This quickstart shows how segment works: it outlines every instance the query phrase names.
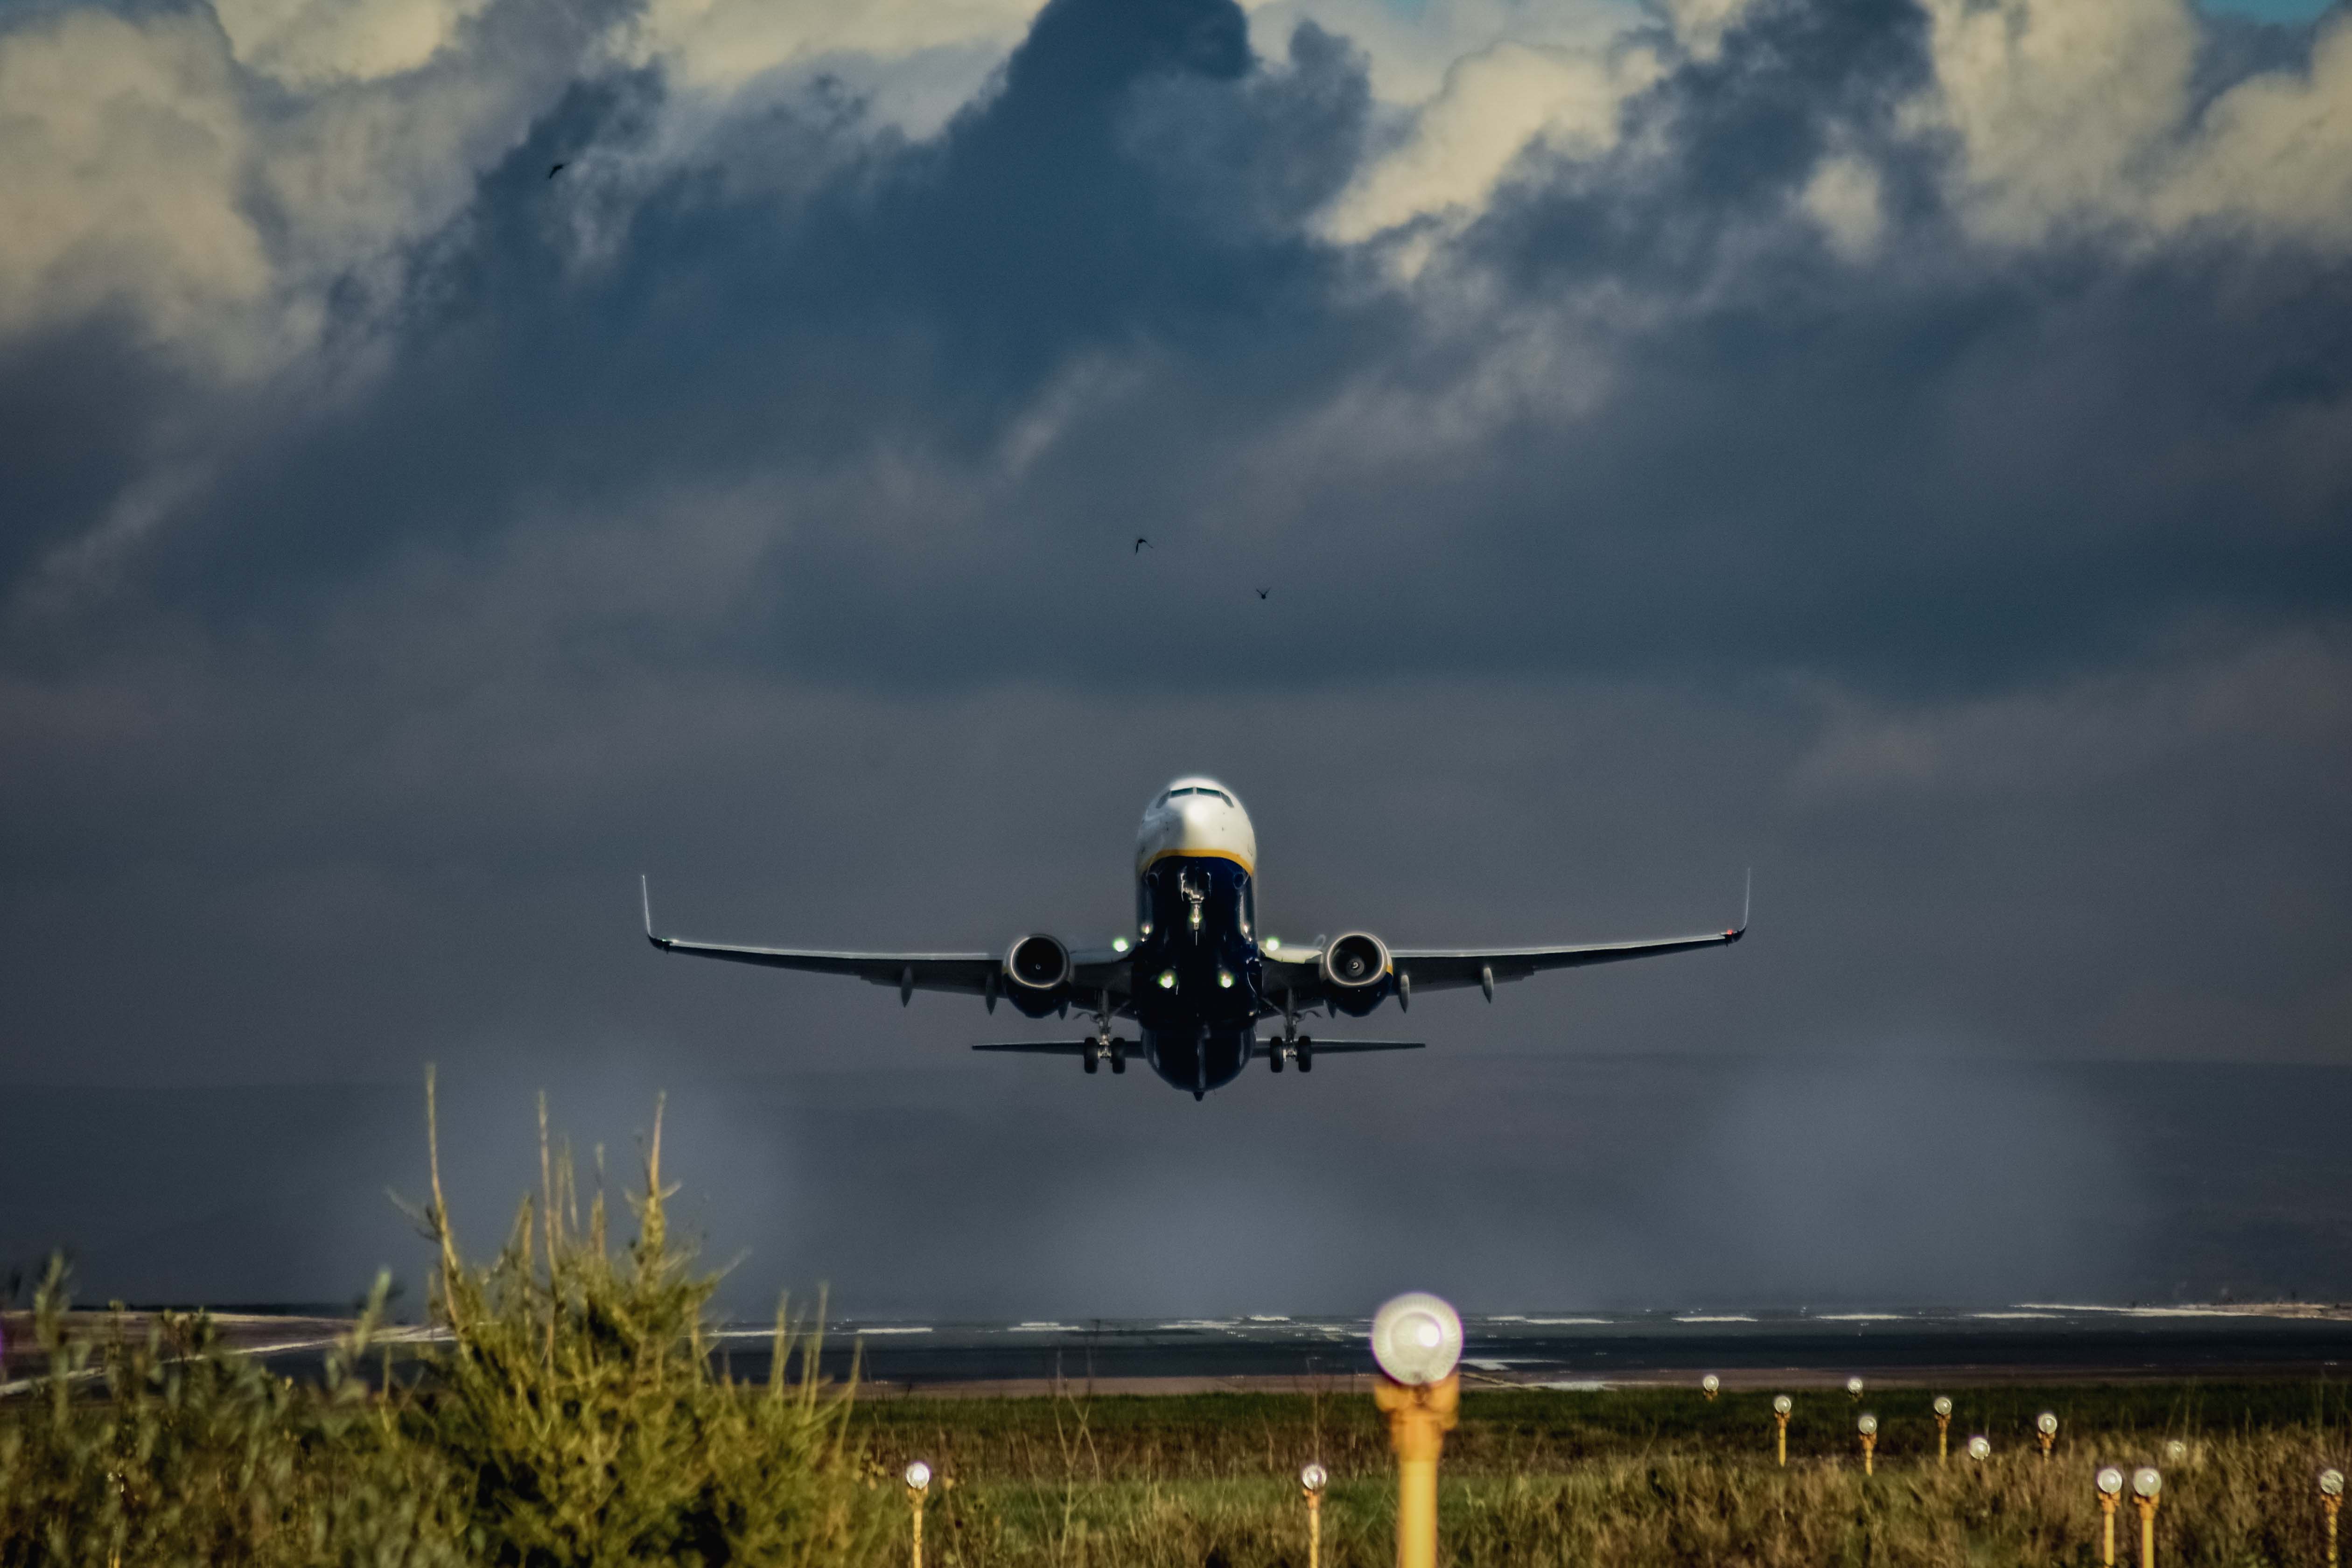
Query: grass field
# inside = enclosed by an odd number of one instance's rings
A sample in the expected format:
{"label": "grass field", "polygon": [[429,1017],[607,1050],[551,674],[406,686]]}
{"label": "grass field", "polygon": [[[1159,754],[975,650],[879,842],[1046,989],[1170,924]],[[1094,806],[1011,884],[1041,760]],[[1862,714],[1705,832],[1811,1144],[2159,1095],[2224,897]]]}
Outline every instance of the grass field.
{"label": "grass field", "polygon": [[[2160,1563],[2230,1568],[2324,1562],[2316,1471],[2345,1460],[2346,1389],[2315,1384],[1956,1389],[1951,1461],[1937,1466],[1928,1391],[1901,1391],[1866,1402],[1883,1422],[1874,1475],[1864,1477],[1852,1426],[1857,1407],[1841,1394],[1801,1400],[1791,1422],[1790,1467],[1774,1464],[1769,1394],[1727,1395],[1710,1405],[1695,1392],[1471,1392],[1449,1445],[1441,1497],[1442,1555],[1462,1564],[2082,1564],[2096,1563],[2102,1518],[2090,1480],[2099,1464],[2159,1464],[2168,1472],[2158,1524]],[[1303,1564],[1306,1516],[1291,1476],[1311,1458],[1335,1476],[1325,1507],[1325,1562],[1368,1565],[1392,1561],[1392,1503],[1385,1433],[1364,1396],[1210,1394],[1181,1397],[903,1401],[859,1407],[851,1430],[878,1474],[919,1456],[958,1484],[935,1490],[929,1516],[935,1562],[981,1568],[1001,1563]],[[2062,1417],[2056,1453],[2039,1458],[2032,1423],[2046,1408]],[[2122,1557],[2135,1558],[2137,1521],[2128,1502],[2117,1518]],[[1961,1453],[1975,1431],[1995,1442],[1994,1458],[1979,1467]],[[2186,1464],[2165,1465],[2163,1445],[2177,1437],[2191,1447]]]}
{"label": "grass field", "polygon": [[[1329,1468],[1324,1562],[1356,1568],[1392,1561],[1392,1494],[1385,1429],[1363,1394],[874,1400],[805,1382],[733,1383],[709,1353],[709,1307],[717,1280],[667,1234],[657,1117],[641,1185],[625,1196],[633,1237],[608,1237],[611,1206],[542,1142],[541,1181],[488,1262],[467,1262],[435,1180],[416,1215],[439,1258],[429,1303],[446,1341],[396,1366],[362,1322],[315,1384],[288,1381],[224,1347],[205,1320],[69,1317],[61,1270],[43,1286],[37,1318],[44,1371],[0,1405],[0,1564],[596,1568],[622,1565],[883,1565],[905,1562],[910,1520],[899,1470],[919,1457],[940,1476],[927,1503],[928,1568],[1301,1568],[1306,1516],[1293,1477],[1311,1458]],[[1785,1468],[1773,1462],[1769,1394],[1473,1390],[1450,1443],[1441,1489],[1441,1559],[1454,1564],[1630,1568],[1821,1568],[1846,1564],[2074,1568],[2098,1562],[2095,1468],[2157,1461],[2176,1439],[2157,1531],[2166,1568],[2317,1568],[2325,1560],[2316,1472],[2346,1463],[2352,1416],[2342,1384],[2314,1384],[1954,1389],[1953,1459],[1937,1465],[1928,1390],[1880,1390],[1866,1405],[1882,1423],[1876,1474],[1862,1473],[1852,1402],[1835,1392],[1798,1396]],[[811,1341],[781,1312],[769,1365],[810,1364]],[[2055,1456],[2036,1453],[2032,1423],[2046,1408],[2062,1419]],[[1982,1466],[1959,1456],[1968,1435],[1983,1432],[1995,1452]],[[2137,1523],[2126,1506],[2126,1562]]]}

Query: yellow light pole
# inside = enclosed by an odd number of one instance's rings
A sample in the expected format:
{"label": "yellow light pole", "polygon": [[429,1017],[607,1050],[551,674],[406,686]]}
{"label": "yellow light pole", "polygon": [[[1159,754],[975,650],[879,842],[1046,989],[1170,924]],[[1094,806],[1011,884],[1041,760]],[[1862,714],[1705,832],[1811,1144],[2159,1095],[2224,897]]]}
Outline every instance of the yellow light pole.
{"label": "yellow light pole", "polygon": [[2102,1561],[2103,1568],[2115,1568],[2116,1552],[2116,1514],[2126,1478],[2118,1468],[2108,1466],[2097,1471],[2095,1481],[2103,1515],[2104,1531]]}
{"label": "yellow light pole", "polygon": [[2045,1411],[2036,1417],[2036,1432],[2042,1456],[2045,1462],[2050,1459],[2059,1426],[2059,1420],[2054,1413]]}
{"label": "yellow light pole", "polygon": [[1932,1404],[1938,1429],[1938,1466],[1947,1465],[1948,1431],[1953,1407],[1952,1401],[1947,1396],[1938,1395]]}
{"label": "yellow light pole", "polygon": [[1857,1426],[1866,1477],[1874,1473],[1874,1456],[1879,1424],[1874,1415],[1864,1414],[1858,1418]]}
{"label": "yellow light pole", "polygon": [[2326,1525],[2326,1558],[2327,1568],[2336,1568],[2338,1561],[2338,1513],[2341,1507],[2345,1479],[2341,1471],[2332,1468],[2322,1471],[2317,1480]]}
{"label": "yellow light pole", "polygon": [[912,1517],[911,1543],[911,1568],[922,1568],[922,1531],[924,1502],[932,1474],[927,1462],[918,1459],[908,1465],[903,1477],[908,1494]]}
{"label": "yellow light pole", "polygon": [[1434,1568],[1436,1561],[1437,1471],[1444,1434],[1457,1423],[1460,1381],[1455,1370],[1464,1342],[1460,1320],[1451,1306],[1433,1295],[1416,1292],[1395,1298],[1381,1307],[1372,1324],[1371,1349],[1383,1375],[1374,1388],[1377,1406],[1388,1415],[1391,1438],[1399,1460],[1397,1568]]}
{"label": "yellow light pole", "polygon": [[2137,1469],[2132,1478],[2132,1486],[2141,1525],[2141,1568],[2155,1568],[2155,1539],[2154,1520],[2160,1499],[2161,1476],[2155,1468],[2144,1467]]}
{"label": "yellow light pole", "polygon": [[1777,1462],[1784,1468],[1787,1459],[1787,1429],[1793,1405],[1790,1395],[1781,1394],[1774,1397],[1773,1405],[1777,1425]]}
{"label": "yellow light pole", "polygon": [[1307,1568],[1319,1568],[1320,1510],[1324,1489],[1328,1483],[1328,1473],[1319,1463],[1309,1463],[1301,1470],[1299,1479],[1308,1513],[1309,1534]]}
{"label": "yellow light pole", "polygon": [[1717,1374],[1707,1373],[1701,1379],[1701,1390],[1705,1399],[1710,1402],[1717,1400],[1719,1392],[1720,1381]]}

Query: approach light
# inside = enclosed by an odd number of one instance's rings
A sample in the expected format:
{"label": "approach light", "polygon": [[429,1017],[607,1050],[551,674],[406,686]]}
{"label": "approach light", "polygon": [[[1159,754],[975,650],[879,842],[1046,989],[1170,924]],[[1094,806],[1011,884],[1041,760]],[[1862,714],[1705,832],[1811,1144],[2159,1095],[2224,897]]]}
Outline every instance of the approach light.
{"label": "approach light", "polygon": [[1874,1473],[1874,1448],[1879,1424],[1874,1415],[1864,1414],[1858,1418],[1857,1426],[1866,1477]]}
{"label": "approach light", "polygon": [[1846,1384],[1846,1390],[1852,1399],[1858,1400],[1863,1396],[1864,1386],[1864,1381],[1859,1375],[1849,1377]]}
{"label": "approach light", "polygon": [[1710,1401],[1717,1396],[1720,1387],[1720,1380],[1717,1374],[1707,1373],[1701,1379],[1701,1387],[1704,1396]]}
{"label": "approach light", "polygon": [[2120,1468],[2110,1466],[2098,1470],[2095,1478],[2103,1521],[2102,1568],[2115,1568],[2116,1559],[2115,1517],[2125,1479]]}
{"label": "approach light", "polygon": [[1776,1458],[1779,1465],[1785,1468],[1787,1461],[1787,1430],[1793,1405],[1792,1398],[1786,1394],[1775,1395],[1772,1405],[1776,1420]]}
{"label": "approach light", "polygon": [[2153,1467],[2141,1467],[2135,1471],[2132,1478],[2133,1491],[2139,1499],[2155,1500],[2160,1491],[2162,1483],[2160,1473]]}
{"label": "approach light", "polygon": [[1947,1464],[1948,1456],[1948,1430],[1953,1406],[1951,1399],[1948,1396],[1937,1395],[1933,1401],[1932,1407],[1937,1426],[1937,1458],[1939,1466]]}
{"label": "approach light", "polygon": [[931,1467],[919,1458],[908,1465],[904,1473],[905,1483],[911,1491],[920,1493],[926,1490],[932,1478]]}
{"label": "approach light", "polygon": [[2341,1471],[2329,1467],[2319,1474],[2318,1482],[2325,1521],[2326,1542],[2326,1558],[2327,1568],[2338,1568],[2338,1516],[2341,1506],[2344,1479]]}
{"label": "approach light", "polygon": [[1114,937],[1111,945],[1115,953],[1124,954],[1130,950],[1131,944],[1129,939],[1124,936]]}
{"label": "approach light", "polygon": [[1328,1482],[1328,1473],[1319,1463],[1310,1462],[1299,1472],[1299,1479],[1308,1513],[1309,1526],[1307,1568],[1320,1568],[1320,1510],[1323,1492]]}
{"label": "approach light", "polygon": [[1158,978],[1158,984],[1164,990],[1173,990],[1177,983],[1176,972],[1171,969],[1162,972]]}
{"label": "approach light", "polygon": [[1435,1295],[1413,1291],[1392,1299],[1380,1309],[1371,1326],[1371,1349],[1381,1369],[1393,1381],[1412,1387],[1439,1383],[1454,1373],[1463,1347],[1463,1329],[1455,1310]]}
{"label": "approach light", "polygon": [[1972,1460],[1981,1462],[1989,1459],[1991,1452],[1991,1446],[1988,1438],[1980,1435],[1970,1436],[1967,1446],[1967,1452]]}

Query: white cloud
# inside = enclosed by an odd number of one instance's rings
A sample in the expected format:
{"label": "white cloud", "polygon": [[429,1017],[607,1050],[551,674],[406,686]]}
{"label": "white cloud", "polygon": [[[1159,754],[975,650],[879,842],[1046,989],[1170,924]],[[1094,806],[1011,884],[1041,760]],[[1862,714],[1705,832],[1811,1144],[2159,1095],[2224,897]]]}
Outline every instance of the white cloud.
{"label": "white cloud", "polygon": [[1665,0],[1666,8],[1677,37],[1691,55],[1701,60],[1710,61],[1719,57],[1725,34],[1739,20],[1753,0]]}
{"label": "white cloud", "polygon": [[2195,224],[2231,226],[2253,237],[2339,247],[2352,241],[2352,21],[2338,16],[2320,30],[2310,70],[2261,72],[2237,84],[2192,121],[2189,93],[2200,23],[2187,0],[1923,0],[1930,18],[1935,87],[1910,108],[1914,127],[1954,132],[1962,151],[1960,208],[1976,233],[1993,241],[2031,245],[2074,227],[2110,228],[2144,243]]}
{"label": "white cloud", "polygon": [[339,79],[370,80],[418,68],[452,41],[461,22],[478,13],[487,0],[215,0],[215,10],[239,62],[286,82],[307,85]]}
{"label": "white cloud", "polygon": [[1621,111],[1626,100],[1655,80],[1663,68],[1654,52],[1639,47],[1612,50],[1540,48],[1509,41],[1454,62],[1441,91],[1421,110],[1412,133],[1401,146],[1360,174],[1324,217],[1324,231],[1336,241],[1354,242],[1424,216],[1472,212],[1484,205],[1515,161],[1533,143],[1567,157],[1591,158],[1609,151],[1618,142]]}
{"label": "white cloud", "polygon": [[1801,206],[1823,228],[1834,250],[1849,260],[1864,260],[1875,251],[1885,226],[1880,181],[1876,170],[1866,159],[1849,153],[1835,153],[1822,159],[1800,197]]}
{"label": "white cloud", "polygon": [[205,20],[180,14],[136,23],[93,11],[71,11],[0,39],[0,334],[118,305],[129,305],[161,336],[224,344],[271,290],[271,264],[259,233],[239,206],[238,188],[252,150],[221,37]]}
{"label": "white cloud", "polygon": [[[359,280],[376,298],[397,292],[407,245],[449,222],[473,196],[479,175],[509,153],[573,76],[592,37],[577,12],[516,11],[498,32],[466,23],[466,1],[363,0],[331,11],[231,0],[232,30],[198,15],[169,14],[135,20],[78,8],[0,37],[0,335],[25,333],[110,310],[125,311],[156,345],[230,379],[268,373],[316,344],[331,289]],[[249,50],[282,77],[283,91],[259,91],[238,55]]]}
{"label": "white cloud", "polygon": [[652,0],[622,47],[623,55],[636,63],[660,62],[679,85],[708,92],[728,93],[766,72],[833,56],[862,56],[879,60],[899,59],[935,50],[961,50],[978,43],[1004,52],[1016,44],[1041,6],[1043,0],[866,0],[846,5],[836,0]]}

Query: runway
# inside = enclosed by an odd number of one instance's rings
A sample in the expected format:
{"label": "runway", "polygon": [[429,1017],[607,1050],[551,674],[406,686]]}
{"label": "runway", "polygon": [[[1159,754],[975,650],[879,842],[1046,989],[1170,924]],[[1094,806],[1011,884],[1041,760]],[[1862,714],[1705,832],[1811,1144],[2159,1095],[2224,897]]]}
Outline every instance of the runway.
{"label": "runway", "polygon": [[[1832,1387],[1857,1374],[1877,1386],[2150,1381],[2334,1381],[2352,1376],[2352,1307],[2112,1307],[2026,1304],[1988,1310],[1808,1313],[1784,1310],[1507,1315],[1466,1318],[1463,1373],[1468,1385],[1590,1391],[1689,1383],[1712,1371],[1728,1389]],[[1347,1386],[1373,1374],[1364,1319],[1247,1317],[1191,1320],[1104,1320],[985,1323],[842,1321],[828,1326],[819,1367],[831,1379],[856,1375],[872,1394],[1024,1394],[1069,1390],[1132,1394]],[[328,1317],[242,1313],[220,1319],[226,1340],[287,1376],[314,1375],[348,1322]],[[711,1352],[738,1378],[765,1379],[771,1359],[772,1330],[742,1324],[716,1332]],[[413,1326],[388,1328],[382,1339],[399,1359],[429,1351],[443,1336]],[[22,1392],[39,1362],[21,1352],[9,1357],[10,1392]],[[145,1315],[130,1315],[126,1331],[143,1337]],[[77,1314],[85,1329],[105,1322],[103,1314]]]}
{"label": "runway", "polygon": [[[1793,1313],[1749,1312],[1522,1315],[1467,1319],[1463,1370],[1471,1385],[1594,1389],[1692,1382],[1712,1371],[1730,1388],[1838,1386],[1853,1374],[1884,1384],[2341,1377],[2352,1364],[2352,1313],[2306,1309],[2107,1309],[2048,1304],[1975,1312]],[[830,1375],[846,1374],[854,1344],[864,1381],[879,1393],[1010,1393],[1091,1384],[1097,1393],[1297,1387],[1351,1381],[1372,1373],[1363,1320],[1245,1318],[1215,1320],[986,1324],[845,1323],[835,1330],[820,1363]],[[739,1374],[765,1375],[766,1336],[747,1329],[728,1335],[720,1351]]]}

